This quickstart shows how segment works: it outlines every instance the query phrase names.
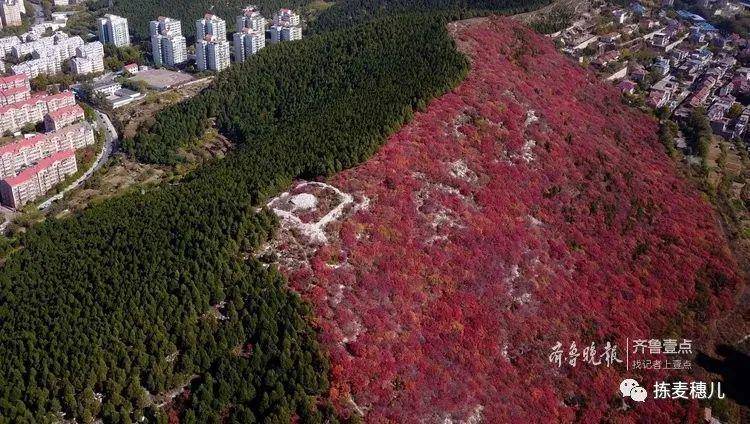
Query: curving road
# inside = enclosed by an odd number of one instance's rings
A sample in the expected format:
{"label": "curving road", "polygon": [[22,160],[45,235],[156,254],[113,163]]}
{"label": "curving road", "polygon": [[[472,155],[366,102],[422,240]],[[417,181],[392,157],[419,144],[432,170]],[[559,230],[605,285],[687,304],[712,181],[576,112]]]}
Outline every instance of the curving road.
{"label": "curving road", "polygon": [[105,133],[105,142],[94,163],[83,175],[59,193],[51,197],[39,205],[39,210],[44,210],[51,206],[56,201],[62,198],[67,192],[80,186],[85,181],[107,161],[112,153],[118,140],[118,136],[117,132],[108,116],[99,110],[95,110],[96,114],[97,128]]}

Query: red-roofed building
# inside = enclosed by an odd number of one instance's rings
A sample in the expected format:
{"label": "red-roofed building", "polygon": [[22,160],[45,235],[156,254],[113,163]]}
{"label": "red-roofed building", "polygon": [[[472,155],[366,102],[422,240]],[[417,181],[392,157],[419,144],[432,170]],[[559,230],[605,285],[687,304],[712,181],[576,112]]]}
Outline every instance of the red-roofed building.
{"label": "red-roofed building", "polygon": [[70,91],[64,91],[59,93],[46,96],[47,109],[47,113],[54,111],[61,108],[75,104],[75,99],[74,94]]}
{"label": "red-roofed building", "polygon": [[0,77],[0,89],[6,89],[20,87],[25,87],[30,88],[30,85],[28,77],[26,74],[21,73],[21,74],[12,75],[3,77]]}
{"label": "red-roofed building", "polygon": [[695,92],[688,102],[690,106],[694,108],[703,105],[707,99],[710,93],[710,87],[704,86]]}
{"label": "red-roofed building", "polygon": [[603,67],[607,65],[612,62],[619,60],[620,56],[620,52],[616,50],[613,50],[606,52],[599,56],[593,63],[595,66]]}
{"label": "red-roofed building", "polygon": [[62,93],[51,95],[44,93],[36,93],[31,95],[28,99],[18,102],[0,107],[0,134],[8,132],[15,132],[21,129],[25,124],[41,122],[45,114],[63,107],[75,104],[75,99],[72,92],[62,92]]}
{"label": "red-roofed building", "polygon": [[29,87],[13,87],[6,89],[0,89],[0,105],[6,105],[15,103],[27,100],[31,97],[31,93]]}
{"label": "red-roofed building", "polygon": [[0,77],[0,106],[15,103],[29,99],[31,95],[31,91],[28,77],[24,74],[18,74],[5,77]]}
{"label": "red-roofed building", "polygon": [[46,131],[57,131],[66,126],[84,118],[84,110],[76,104],[73,104],[51,111],[44,116],[45,127]]}
{"label": "red-roofed building", "polygon": [[669,102],[670,98],[670,92],[666,91],[658,90],[651,90],[648,97],[647,102],[648,105],[653,108],[660,108],[664,106]]}
{"label": "red-roofed building", "polygon": [[37,198],[70,175],[77,173],[77,165],[74,150],[63,150],[43,159],[34,165],[20,172],[17,176],[6,178],[0,182],[0,196],[4,205],[16,209]]}
{"label": "red-roofed building", "polygon": [[30,166],[41,159],[63,150],[76,150],[94,144],[95,140],[93,129],[90,124],[85,122],[65,127],[58,131],[40,134],[0,146],[0,178],[6,178],[14,176],[24,168]]}
{"label": "red-roofed building", "polygon": [[638,85],[633,82],[628,80],[624,80],[618,84],[618,88],[623,94],[627,94],[631,95],[634,94],[635,90],[637,86]]}
{"label": "red-roofed building", "polygon": [[139,68],[138,64],[134,63],[130,63],[123,66],[123,71],[127,72],[133,75],[137,74],[139,72]]}

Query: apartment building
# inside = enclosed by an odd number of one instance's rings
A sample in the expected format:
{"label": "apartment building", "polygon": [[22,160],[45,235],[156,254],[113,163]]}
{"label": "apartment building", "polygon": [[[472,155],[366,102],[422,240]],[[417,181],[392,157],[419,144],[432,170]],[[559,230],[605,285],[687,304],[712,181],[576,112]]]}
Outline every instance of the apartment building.
{"label": "apartment building", "polygon": [[167,66],[175,66],[186,62],[188,58],[187,53],[186,38],[183,36],[169,36],[162,39],[161,51],[162,53],[162,63]]}
{"label": "apartment building", "polygon": [[301,23],[300,16],[290,9],[286,9],[282,8],[274,15],[273,24],[279,26],[299,26]]}
{"label": "apartment building", "polygon": [[266,19],[255,6],[247,6],[243,11],[242,15],[236,17],[236,31],[241,32],[246,29],[249,29],[255,31],[265,31],[267,25],[267,21]]}
{"label": "apartment building", "polygon": [[106,14],[104,17],[99,19],[99,41],[105,44],[112,44],[118,47],[130,45],[130,40],[128,23],[127,19],[116,15]]}
{"label": "apartment building", "polygon": [[29,80],[27,75],[22,74],[4,77],[0,77],[0,106],[16,103],[29,99],[31,95]]}
{"label": "apartment building", "polygon": [[75,99],[72,92],[67,91],[55,95],[41,94],[34,94],[29,99],[19,102],[0,107],[0,134],[18,132],[24,125],[43,121],[44,115],[48,113],[69,105],[75,104]]}
{"label": "apartment building", "polygon": [[44,117],[45,130],[49,132],[52,131],[57,131],[68,125],[84,119],[84,111],[79,105],[74,104],[72,105],[66,106],[53,111],[48,112]]}
{"label": "apartment building", "polygon": [[16,36],[10,36],[6,37],[0,38],[0,56],[4,57],[11,52],[13,47],[19,44],[22,42],[20,38]]}
{"label": "apartment building", "polygon": [[209,70],[220,71],[230,66],[230,47],[226,37],[226,22],[220,18],[212,14],[206,14],[203,18],[196,21],[196,62],[197,68],[201,71]]}
{"label": "apartment building", "polygon": [[25,87],[30,88],[29,77],[23,74],[18,75],[12,75],[4,77],[0,77],[0,90],[6,90],[12,88],[21,87]]}
{"label": "apartment building", "polygon": [[18,140],[0,147],[0,179],[15,176],[21,171],[42,159],[64,150],[76,150],[94,144],[95,140],[93,128],[88,122],[82,122],[62,128],[58,131],[39,134]]}
{"label": "apartment building", "polygon": [[62,72],[62,66],[65,61],[75,56],[78,48],[85,44],[82,38],[78,36],[70,37],[63,33],[58,33],[53,36],[40,39],[32,42],[19,44],[12,48],[12,54],[19,59],[29,54],[34,58],[12,66],[11,68],[14,74],[26,73],[31,78],[41,75],[52,75]]}
{"label": "apartment building", "polygon": [[227,68],[230,66],[230,46],[228,41],[220,41],[216,40],[211,36],[207,36],[206,39],[200,40],[196,43],[196,65],[200,71],[210,70],[218,72]]}
{"label": "apartment building", "polygon": [[242,63],[250,56],[257,53],[261,49],[265,47],[265,31],[258,30],[254,30],[250,28],[245,28],[233,35],[234,61]]}
{"label": "apartment building", "polygon": [[282,27],[281,34],[281,41],[287,41],[302,40],[302,28],[299,26],[286,26]]}
{"label": "apartment building", "polygon": [[68,106],[75,104],[75,97],[72,91],[65,91],[55,94],[43,94],[43,98],[46,108],[45,114],[46,113]]}
{"label": "apartment building", "polygon": [[76,49],[76,57],[71,60],[70,67],[72,72],[78,75],[85,75],[90,73],[103,72],[104,70],[104,53],[103,44],[98,41],[94,41],[96,42],[86,43]]}
{"label": "apartment building", "polygon": [[298,40],[302,39],[302,31],[301,27],[297,26],[288,26],[272,25],[269,29],[270,38],[270,42],[273,44],[283,41],[291,41]]}
{"label": "apartment building", "polygon": [[26,13],[24,2],[24,0],[0,0],[0,18],[2,18],[2,27],[14,27],[21,26],[23,23],[21,16],[22,13]]}
{"label": "apartment building", "polygon": [[283,41],[292,41],[302,39],[302,34],[301,21],[299,15],[288,9],[282,9],[274,15],[273,24],[269,29],[269,37],[271,43],[277,43]]}
{"label": "apartment building", "polygon": [[52,59],[58,68],[62,69],[62,63],[66,60],[76,56],[77,49],[85,44],[82,38],[78,36],[66,38],[61,39],[53,45],[35,50],[31,55],[36,59],[43,58]]}
{"label": "apartment building", "polygon": [[150,22],[150,33],[153,59],[157,66],[174,66],[183,63],[187,61],[187,53],[186,40],[181,31],[181,22],[172,18],[160,17],[156,20]]}
{"label": "apartment building", "polygon": [[42,58],[32,59],[10,67],[14,74],[25,74],[32,78],[34,78],[40,75],[53,75],[61,71],[61,65],[52,57],[40,57]]}
{"label": "apartment building", "polygon": [[212,36],[214,40],[219,42],[227,40],[226,23],[224,20],[210,13],[209,14],[205,14],[203,18],[196,21],[196,40],[202,40],[208,36]]}
{"label": "apartment building", "polygon": [[77,165],[74,150],[63,150],[41,160],[32,166],[22,171],[17,175],[0,181],[0,196],[4,205],[17,209],[39,197],[67,177],[77,172]]}
{"label": "apartment building", "polygon": [[89,58],[104,58],[104,47],[102,43],[98,41],[91,42],[87,43],[80,46],[76,49],[76,56],[80,57]]}
{"label": "apartment building", "polygon": [[26,56],[32,54],[36,51],[45,49],[55,44],[60,42],[64,39],[68,38],[67,34],[60,32],[58,32],[51,36],[43,37],[31,40],[27,40],[11,46],[10,50],[12,55],[15,60],[20,60]]}

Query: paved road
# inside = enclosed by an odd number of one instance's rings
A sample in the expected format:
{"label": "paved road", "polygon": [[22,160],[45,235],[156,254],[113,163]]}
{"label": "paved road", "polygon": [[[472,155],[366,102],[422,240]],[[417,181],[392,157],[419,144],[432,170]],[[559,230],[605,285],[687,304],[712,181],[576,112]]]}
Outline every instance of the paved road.
{"label": "paved road", "polygon": [[99,130],[104,131],[105,137],[105,142],[102,149],[97,157],[93,166],[74,182],[59,193],[43,202],[39,206],[39,210],[45,210],[55,202],[63,197],[65,193],[80,186],[85,181],[106,162],[116,146],[118,139],[118,134],[108,116],[100,111],[96,110],[97,126]]}
{"label": "paved road", "polygon": [[[43,7],[41,6],[41,2],[38,3],[33,1],[30,1],[31,6],[34,11],[35,20],[34,24],[40,24],[44,22],[45,20],[44,12],[43,11]],[[27,13],[31,12],[27,10]]]}

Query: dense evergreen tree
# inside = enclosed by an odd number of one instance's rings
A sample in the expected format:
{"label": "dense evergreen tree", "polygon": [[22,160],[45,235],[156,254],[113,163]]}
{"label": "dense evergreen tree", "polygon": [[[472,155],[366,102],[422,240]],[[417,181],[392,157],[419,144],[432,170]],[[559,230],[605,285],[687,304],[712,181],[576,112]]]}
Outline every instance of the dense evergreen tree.
{"label": "dense evergreen tree", "polygon": [[517,14],[533,10],[551,3],[550,0],[400,0],[343,0],[337,2],[318,16],[313,23],[312,27],[313,31],[323,31],[340,28],[391,15],[410,12],[441,12],[456,19],[492,13]]}
{"label": "dense evergreen tree", "polygon": [[[528,11],[549,4],[552,0],[342,0],[337,2],[314,17],[311,26],[314,31],[326,31],[358,24],[373,19],[406,12],[430,12],[439,11],[448,12],[454,16],[470,16],[489,13],[518,13]],[[114,0],[113,11],[129,19],[131,33],[137,39],[144,40],[148,38],[148,22],[158,16],[166,14],[182,21],[183,34],[192,39],[195,33],[195,21],[208,12],[213,13],[227,21],[228,31],[233,31],[234,19],[249,2],[242,0],[229,0],[221,3],[209,0]],[[300,12],[314,1],[308,0],[259,0],[251,3],[257,6],[268,19],[280,8],[290,8]],[[108,4],[103,0],[97,0],[103,5]]]}
{"label": "dense evergreen tree", "polygon": [[164,421],[148,404],[148,394],[178,387],[197,374],[191,385],[192,398],[182,422],[216,422],[220,413],[229,413],[230,422],[287,422],[293,414],[305,422],[319,422],[327,415],[315,411],[315,397],[327,389],[327,365],[306,318],[308,307],[286,288],[282,275],[252,259],[242,261],[238,246],[256,248],[270,237],[276,222],[273,214],[255,208],[295,177],[331,173],[364,160],[411,115],[412,108],[449,89],[464,76],[468,63],[455,49],[442,21],[404,16],[269,48],[246,63],[219,75],[213,86],[195,99],[167,109],[128,146],[139,158],[162,162],[175,161],[174,150],[201,135],[207,118],[216,117],[220,130],[242,143],[237,151],[175,183],[109,200],[69,219],[47,221],[23,235],[20,248],[6,259],[0,278],[0,422],[53,422],[60,412],[81,421],[97,415],[107,422],[130,422],[143,416]]}

